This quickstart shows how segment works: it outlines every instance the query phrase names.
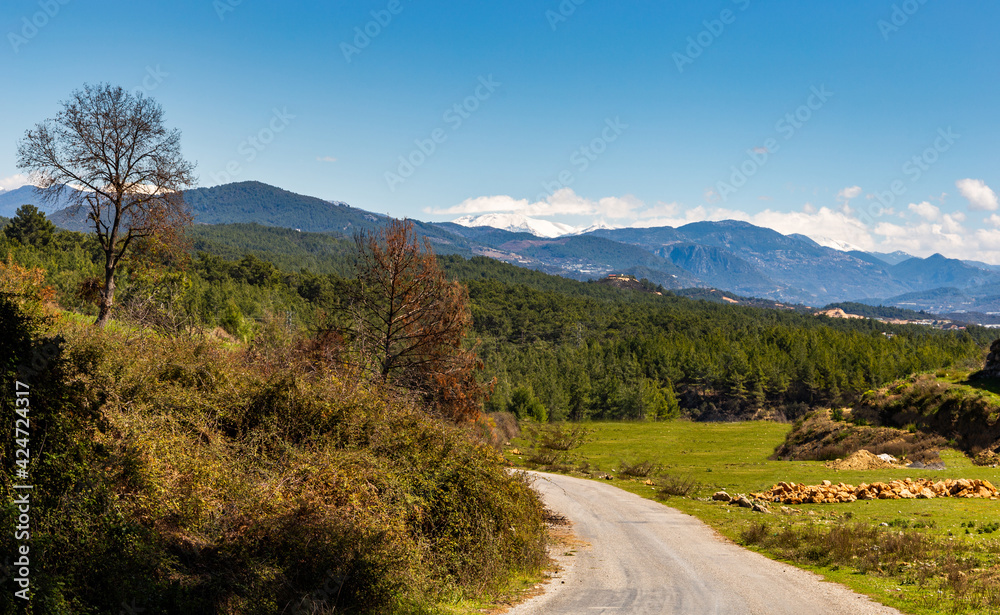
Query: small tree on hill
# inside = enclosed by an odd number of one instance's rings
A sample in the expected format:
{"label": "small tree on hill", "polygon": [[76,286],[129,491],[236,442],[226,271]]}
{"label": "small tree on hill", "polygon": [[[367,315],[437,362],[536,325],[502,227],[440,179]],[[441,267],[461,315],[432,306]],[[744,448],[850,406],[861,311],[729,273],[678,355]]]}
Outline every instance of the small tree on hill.
{"label": "small tree on hill", "polygon": [[472,322],[465,289],[461,284],[447,280],[426,239],[421,246],[410,222],[396,220],[377,231],[360,233],[355,236],[357,279],[346,292],[349,317],[341,330],[353,349],[356,360],[378,380],[418,392],[441,413],[457,420],[476,417],[486,389],[475,379],[480,363],[474,352],[462,347]]}
{"label": "small tree on hill", "polygon": [[183,158],[180,151],[180,132],[164,128],[162,108],[153,100],[115,85],[101,84],[75,91],[56,116],[29,129],[18,146],[18,167],[27,170],[37,178],[46,199],[54,199],[68,191],[74,210],[86,209],[88,223],[93,227],[105,256],[104,280],[100,295],[96,325],[105,326],[114,304],[116,271],[132,245],[143,238],[162,245],[192,220],[181,193],[194,183],[193,164]]}
{"label": "small tree on hill", "polygon": [[54,224],[46,218],[45,214],[37,209],[34,205],[26,204],[18,208],[15,216],[3,230],[5,236],[12,241],[16,241],[24,245],[28,245],[37,247],[47,245],[51,240],[56,230]]}

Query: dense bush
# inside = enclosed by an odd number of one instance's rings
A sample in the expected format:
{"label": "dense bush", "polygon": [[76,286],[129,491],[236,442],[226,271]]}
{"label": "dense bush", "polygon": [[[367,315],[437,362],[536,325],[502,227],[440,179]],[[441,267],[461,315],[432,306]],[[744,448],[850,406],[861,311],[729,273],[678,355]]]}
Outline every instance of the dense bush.
{"label": "dense bush", "polygon": [[[155,613],[400,612],[415,611],[438,601],[499,591],[512,574],[537,571],[545,558],[541,505],[522,477],[506,472],[499,456],[455,427],[431,419],[412,403],[344,373],[300,365],[292,348],[229,350],[214,341],[162,337],[125,327],[102,333],[64,321],[59,330],[67,339],[39,379],[32,440],[46,443],[33,462],[33,549],[37,550],[32,577],[36,613],[112,613],[127,603]],[[4,330],[22,331],[24,319],[7,309],[1,313]],[[27,329],[31,335],[5,336],[29,350],[39,332]],[[11,590],[4,588],[0,612],[15,612]],[[4,451],[4,490],[11,484],[9,451]],[[12,510],[8,503],[1,521],[10,526]]]}

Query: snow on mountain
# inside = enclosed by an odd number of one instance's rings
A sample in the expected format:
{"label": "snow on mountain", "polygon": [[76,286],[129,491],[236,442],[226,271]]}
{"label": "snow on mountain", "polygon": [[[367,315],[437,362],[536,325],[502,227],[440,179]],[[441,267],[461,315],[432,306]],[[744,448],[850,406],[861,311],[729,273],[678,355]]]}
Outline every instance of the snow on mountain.
{"label": "snow on mountain", "polygon": [[453,221],[453,223],[468,227],[479,227],[486,226],[512,232],[523,232],[546,238],[553,238],[576,233],[577,228],[564,224],[532,218],[519,214],[502,214],[492,213],[475,216],[464,216]]}
{"label": "snow on mountain", "polygon": [[581,235],[600,230],[615,230],[625,227],[614,225],[610,225],[602,220],[585,228],[581,228],[572,233],[576,235]]}
{"label": "snow on mountain", "polygon": [[810,236],[811,239],[821,246],[844,252],[849,252],[854,251],[865,252],[866,250],[850,243],[826,237],[818,236]]}

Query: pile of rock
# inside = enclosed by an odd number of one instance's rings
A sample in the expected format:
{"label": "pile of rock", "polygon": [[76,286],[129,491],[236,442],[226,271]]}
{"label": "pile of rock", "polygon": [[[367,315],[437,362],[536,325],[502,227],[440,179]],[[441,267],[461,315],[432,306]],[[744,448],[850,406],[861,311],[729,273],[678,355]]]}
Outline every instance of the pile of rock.
{"label": "pile of rock", "polygon": [[724,491],[719,491],[713,495],[712,500],[724,502],[744,508],[749,508],[756,512],[768,513],[770,512],[763,501],[757,500],[752,500],[743,494],[737,494],[733,497]]}
{"label": "pile of rock", "polygon": [[809,485],[781,482],[764,492],[751,494],[754,499],[791,505],[813,503],[842,503],[860,500],[891,499],[929,499],[941,497],[986,498],[993,500],[1000,498],[1000,492],[987,480],[971,479],[949,479],[936,481],[928,479],[913,480],[908,478],[889,482],[863,483],[857,486],[841,483],[835,485],[828,481],[824,481],[819,485]]}

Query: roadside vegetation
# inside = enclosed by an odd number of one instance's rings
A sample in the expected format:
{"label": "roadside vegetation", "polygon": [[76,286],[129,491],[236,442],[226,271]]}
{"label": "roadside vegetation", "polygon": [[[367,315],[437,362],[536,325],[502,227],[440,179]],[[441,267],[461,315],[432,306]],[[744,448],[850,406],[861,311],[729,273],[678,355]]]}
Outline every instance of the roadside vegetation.
{"label": "roadside vegetation", "polygon": [[[765,421],[737,423],[701,423],[682,420],[670,422],[587,422],[588,440],[569,452],[570,461],[562,464],[566,473],[611,482],[616,486],[658,501],[700,518],[735,542],[814,571],[908,613],[979,613],[1000,611],[1000,532],[996,526],[996,500],[946,498],[860,501],[840,504],[769,505],[770,514],[714,501],[711,496],[720,489],[735,495],[762,491],[781,481],[816,485],[825,480],[855,484],[910,478],[954,478],[985,479],[1000,485],[1000,468],[976,466],[966,454],[946,447],[939,452],[945,470],[893,469],[865,470],[833,470],[820,461],[778,460],[771,455],[785,443],[791,425]],[[509,460],[524,467],[546,468],[530,463],[528,456],[508,453]],[[647,477],[633,476],[636,465],[659,467]],[[518,452],[531,448],[531,443],[515,439]],[[899,438],[910,433],[905,430],[895,430]]]}
{"label": "roadside vegetation", "polygon": [[[543,507],[523,477],[508,472],[502,456],[481,437],[501,431],[495,422],[470,420],[464,409],[477,388],[465,389],[461,371],[411,369],[398,377],[352,359],[356,348],[329,336],[297,334],[274,320],[259,325],[248,343],[201,328],[171,329],[128,317],[95,329],[84,316],[57,308],[42,269],[19,266],[9,254],[0,267],[0,378],[9,391],[16,379],[31,386],[31,601],[26,612],[47,614],[116,613],[124,606],[155,613],[413,613],[466,612],[517,590],[521,582],[536,578],[546,564]],[[3,506],[0,524],[13,528],[19,511],[13,502],[15,443],[9,438],[1,446]],[[8,574],[0,598],[1,613],[25,612]],[[16,553],[13,532],[3,532],[3,553]],[[5,416],[13,416],[14,399],[5,394],[1,402]],[[428,345],[443,357],[449,344],[439,341]],[[412,321],[406,330],[418,337],[422,327]],[[13,252],[30,253],[32,248],[19,244]],[[460,364],[465,350],[451,347]],[[401,249],[419,249],[403,240]]]}

